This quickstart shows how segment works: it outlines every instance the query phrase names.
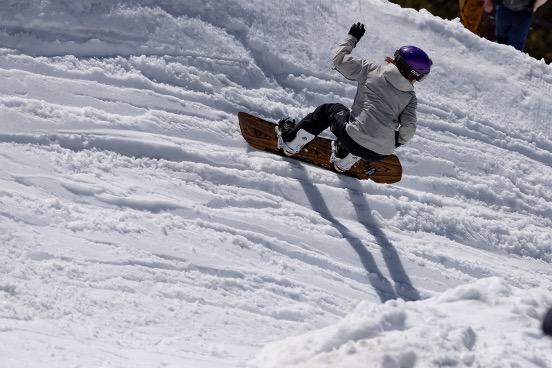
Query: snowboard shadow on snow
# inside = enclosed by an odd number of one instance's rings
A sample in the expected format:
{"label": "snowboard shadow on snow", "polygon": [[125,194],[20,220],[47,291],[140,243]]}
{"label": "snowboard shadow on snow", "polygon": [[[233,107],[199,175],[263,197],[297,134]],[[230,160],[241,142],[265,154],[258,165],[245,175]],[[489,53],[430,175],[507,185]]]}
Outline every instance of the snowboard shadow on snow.
{"label": "snowboard shadow on snow", "polygon": [[344,187],[348,189],[349,194],[359,222],[373,235],[381,249],[383,257],[391,277],[395,284],[395,291],[402,299],[411,301],[420,300],[421,298],[419,291],[413,285],[401,262],[400,257],[396,249],[387,237],[373,216],[368,202],[363,194],[363,190],[361,185],[358,181],[350,180],[340,177]]}
{"label": "snowboard shadow on snow", "polygon": [[[340,177],[345,188],[355,187],[348,190],[359,221],[374,237],[381,249],[381,253],[395,286],[391,282],[381,271],[373,255],[368,250],[359,237],[332,215],[320,191],[311,180],[299,180],[312,208],[332,224],[357,253],[361,262],[367,273],[367,277],[378,296],[382,302],[399,298],[409,301],[421,300],[421,296],[417,290],[412,284],[403,266],[397,251],[372,216],[369,205],[362,193],[362,186],[354,179]],[[302,165],[298,165],[294,168],[301,171],[301,177],[310,178],[307,171]]]}

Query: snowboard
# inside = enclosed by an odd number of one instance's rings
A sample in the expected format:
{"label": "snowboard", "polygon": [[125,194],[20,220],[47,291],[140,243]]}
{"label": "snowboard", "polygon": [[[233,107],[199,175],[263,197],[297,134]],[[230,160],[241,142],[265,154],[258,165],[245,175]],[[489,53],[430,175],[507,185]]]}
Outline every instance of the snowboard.
{"label": "snowboard", "polygon": [[257,149],[267,151],[288,158],[301,161],[313,165],[344,175],[362,180],[370,179],[378,183],[395,183],[401,180],[402,174],[402,167],[397,155],[390,155],[383,160],[375,163],[369,163],[361,159],[348,171],[341,173],[335,170],[333,164],[329,161],[331,153],[331,140],[323,137],[317,137],[306,145],[300,152],[292,156],[286,156],[277,146],[277,138],[275,130],[276,124],[265,120],[245,112],[239,112],[238,117],[241,133],[248,144]]}

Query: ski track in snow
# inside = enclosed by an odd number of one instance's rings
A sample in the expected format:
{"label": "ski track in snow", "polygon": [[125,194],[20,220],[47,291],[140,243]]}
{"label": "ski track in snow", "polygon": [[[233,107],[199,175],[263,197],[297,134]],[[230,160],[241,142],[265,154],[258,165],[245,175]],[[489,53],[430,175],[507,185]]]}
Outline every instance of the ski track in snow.
{"label": "ski track in snow", "polygon": [[[2,16],[0,63],[0,161],[0,235],[3,277],[0,283],[2,334],[15,342],[0,345],[37,350],[62,366],[64,362],[120,366],[131,358],[140,367],[192,361],[196,367],[229,366],[250,358],[266,343],[337,322],[364,300],[380,303],[399,298],[410,302],[426,299],[453,287],[487,277],[499,277],[517,288],[550,288],[552,252],[552,144],[545,126],[551,112],[549,67],[533,62],[526,73],[533,77],[513,81],[524,96],[506,90],[500,104],[491,105],[506,67],[499,66],[491,86],[477,79],[464,79],[451,68],[465,68],[439,52],[447,38],[470,60],[484,60],[488,50],[479,59],[469,50],[484,48],[457,28],[423,13],[400,12],[391,4],[369,10],[357,3],[360,15],[375,11],[373,50],[360,43],[358,49],[369,57],[392,52],[390,41],[412,28],[414,41],[426,40],[436,60],[435,78],[419,88],[419,130],[413,143],[398,150],[404,169],[403,181],[393,186],[358,181],[249,148],[239,133],[235,113],[246,110],[273,120],[288,115],[298,118],[320,103],[335,100],[351,103],[355,87],[329,68],[326,50],[356,17],[330,1],[319,1],[308,7],[331,23],[339,14],[339,29],[315,26],[316,19],[300,25],[301,13],[285,21],[300,5],[226,5],[212,14],[195,0],[188,11],[167,0],[165,8],[131,7],[111,12],[104,32],[93,33],[88,23],[97,20],[107,2],[97,1],[97,13],[84,16],[87,2],[76,2],[67,13],[56,13],[23,28]],[[414,25],[400,25],[389,34],[376,30],[391,19],[411,20]],[[22,366],[32,366],[32,360],[11,352],[6,359],[22,359]],[[522,113],[514,114],[507,103],[521,99]],[[532,127],[515,121],[531,110]],[[28,2],[21,2],[22,16],[33,17]],[[104,352],[85,359],[87,345]],[[54,25],[62,18],[70,25],[64,32]],[[500,55],[514,53],[494,45],[488,47]],[[270,28],[289,33],[280,41]],[[314,38],[317,32],[330,42]]]}

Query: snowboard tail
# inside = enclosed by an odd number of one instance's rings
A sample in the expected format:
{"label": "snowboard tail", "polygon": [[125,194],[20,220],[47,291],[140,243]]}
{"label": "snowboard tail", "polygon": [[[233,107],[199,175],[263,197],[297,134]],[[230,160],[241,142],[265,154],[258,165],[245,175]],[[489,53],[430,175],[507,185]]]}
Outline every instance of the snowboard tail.
{"label": "snowboard tail", "polygon": [[378,183],[395,183],[401,180],[402,174],[402,166],[397,156],[393,155],[388,156],[384,160],[374,163],[369,163],[363,160],[358,161],[349,171],[340,173],[335,170],[333,164],[329,161],[331,153],[331,140],[323,137],[317,137],[309,143],[298,153],[292,156],[286,156],[277,146],[277,137],[275,131],[276,124],[265,120],[245,112],[238,112],[238,118],[241,131],[244,138],[252,147],[286,157],[304,162],[344,175],[356,178],[362,180],[370,179]]}

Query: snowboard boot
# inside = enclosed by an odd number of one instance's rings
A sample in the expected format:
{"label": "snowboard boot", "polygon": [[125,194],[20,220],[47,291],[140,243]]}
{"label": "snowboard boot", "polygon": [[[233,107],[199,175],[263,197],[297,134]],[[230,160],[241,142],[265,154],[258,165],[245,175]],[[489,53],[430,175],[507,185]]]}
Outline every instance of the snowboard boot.
{"label": "snowboard boot", "polygon": [[330,158],[330,162],[334,164],[335,170],[341,173],[346,171],[350,169],[353,165],[361,159],[360,157],[352,155],[344,149],[339,141],[336,140],[331,143],[332,152]]}
{"label": "snowboard boot", "polygon": [[331,141],[331,151],[330,162],[332,163],[336,161],[338,159],[342,159],[348,155],[349,153],[341,144],[338,140],[335,140]]}
{"label": "snowboard boot", "polygon": [[303,129],[299,129],[294,137],[291,141],[287,142],[283,139],[287,138],[286,136],[295,126],[295,121],[290,118],[286,118],[279,121],[278,125],[275,129],[277,135],[278,141],[278,148],[282,149],[284,154],[288,156],[291,156],[299,152],[304,146],[316,137]]}
{"label": "snowboard boot", "polygon": [[289,117],[288,117],[278,121],[278,128],[280,131],[281,135],[285,137],[295,126],[296,125],[295,121],[296,120]]}

